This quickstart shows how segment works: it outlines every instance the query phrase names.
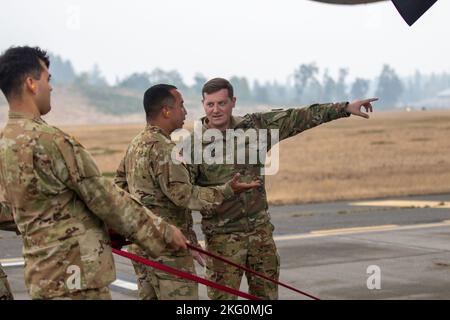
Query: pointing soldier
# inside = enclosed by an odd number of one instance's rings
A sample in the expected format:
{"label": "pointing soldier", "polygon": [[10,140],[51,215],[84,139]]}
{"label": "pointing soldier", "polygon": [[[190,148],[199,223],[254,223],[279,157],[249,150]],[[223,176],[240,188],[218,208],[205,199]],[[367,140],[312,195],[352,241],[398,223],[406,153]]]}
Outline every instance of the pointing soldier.
{"label": "pointing soldier", "polygon": [[[210,186],[221,184],[238,172],[248,177],[261,177],[263,187],[250,190],[225,201],[211,212],[202,211],[202,229],[205,235],[206,250],[220,255],[274,279],[278,279],[280,262],[273,236],[273,226],[270,221],[264,179],[259,172],[264,163],[227,164],[195,164],[191,165],[194,183],[200,186]],[[367,114],[360,112],[361,108],[372,111],[371,102],[377,99],[358,100],[351,103],[339,103],[315,104],[307,107],[248,114],[242,117],[231,115],[236,102],[231,84],[226,79],[216,78],[207,82],[202,89],[202,102],[206,116],[201,119],[203,132],[209,129],[215,129],[224,132],[228,129],[246,132],[250,130],[272,129],[279,130],[279,141],[291,137],[303,131],[339,118],[348,117],[352,114],[368,118]],[[206,270],[208,278],[212,281],[238,289],[243,275],[242,271],[215,260],[207,259]],[[248,274],[249,293],[264,299],[278,299],[278,289],[276,285]],[[211,299],[235,299],[235,296],[208,287],[208,294]],[[211,145],[214,141],[203,141],[202,145],[203,151]],[[245,154],[249,153],[250,144],[244,144]],[[190,139],[195,139],[194,134]]]}
{"label": "pointing soldier", "polygon": [[128,194],[103,177],[92,157],[77,140],[55,127],[49,125],[40,117],[50,111],[50,87],[49,60],[46,52],[39,48],[23,47],[12,47],[0,56],[0,87],[9,102],[9,119],[0,139],[0,186],[5,190],[5,200],[10,203],[16,224],[23,238],[23,253],[25,261],[25,280],[31,299],[67,298],[72,299],[111,299],[107,286],[117,278],[106,224],[139,245],[152,257],[158,256],[167,246],[186,249],[185,238],[178,229],[164,221],[142,206]]}

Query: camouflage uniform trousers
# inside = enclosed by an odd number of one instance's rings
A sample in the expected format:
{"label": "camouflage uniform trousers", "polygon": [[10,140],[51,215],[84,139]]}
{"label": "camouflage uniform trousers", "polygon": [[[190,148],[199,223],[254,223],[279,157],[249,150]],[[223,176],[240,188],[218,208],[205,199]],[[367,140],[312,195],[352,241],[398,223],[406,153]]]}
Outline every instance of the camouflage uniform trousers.
{"label": "camouflage uniform trousers", "polygon": [[[198,283],[180,278],[176,276],[133,261],[133,266],[137,277],[138,289],[138,296],[140,300],[198,300]],[[193,259],[191,255],[173,256],[162,255],[156,259],[150,259],[157,262],[177,269],[192,274],[196,275]],[[144,253],[133,245],[129,251],[133,253],[147,258]]]}
{"label": "camouflage uniform trousers", "polygon": [[62,296],[51,298],[51,300],[112,300],[111,295],[108,288],[106,287],[102,287],[104,288],[99,288],[82,290],[73,292]]}
{"label": "camouflage uniform trousers", "polygon": [[0,265],[0,300],[13,300],[13,296],[11,292],[11,290],[9,284],[7,280],[7,277]]}
{"label": "camouflage uniform trousers", "polygon": [[[217,234],[206,236],[206,250],[210,252],[223,257],[235,263],[242,265],[276,280],[279,278],[279,274],[280,260],[273,237],[273,225],[269,223],[257,227],[252,232],[240,232],[224,234]],[[214,259],[206,258],[206,274],[208,279],[215,282],[235,289],[239,289],[244,271]],[[246,274],[250,294],[254,295],[266,300],[274,300],[278,299],[278,286],[268,281],[250,274]],[[208,287],[207,291],[210,299],[217,300],[228,300],[237,299],[237,296],[233,295]]]}

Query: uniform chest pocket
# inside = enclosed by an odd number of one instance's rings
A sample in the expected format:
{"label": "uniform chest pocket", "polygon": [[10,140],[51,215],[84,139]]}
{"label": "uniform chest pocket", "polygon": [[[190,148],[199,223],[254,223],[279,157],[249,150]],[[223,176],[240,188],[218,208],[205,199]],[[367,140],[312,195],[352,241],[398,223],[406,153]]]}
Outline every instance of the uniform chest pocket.
{"label": "uniform chest pocket", "polygon": [[221,164],[213,164],[209,165],[202,165],[200,172],[201,173],[200,178],[209,184],[222,184],[228,182],[233,177],[235,170],[235,166],[231,165]]}

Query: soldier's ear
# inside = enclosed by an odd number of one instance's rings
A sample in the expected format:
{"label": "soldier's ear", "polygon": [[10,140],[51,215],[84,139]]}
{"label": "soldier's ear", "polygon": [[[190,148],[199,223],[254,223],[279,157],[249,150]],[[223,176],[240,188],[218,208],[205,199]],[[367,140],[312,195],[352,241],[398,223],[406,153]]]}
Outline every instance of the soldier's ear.
{"label": "soldier's ear", "polygon": [[163,116],[166,118],[170,117],[171,112],[170,111],[168,107],[163,107],[162,112]]}
{"label": "soldier's ear", "polygon": [[37,85],[35,80],[31,77],[27,77],[25,80],[25,88],[32,92],[34,94],[36,94],[37,89]]}
{"label": "soldier's ear", "polygon": [[234,97],[232,99],[232,108],[234,108],[236,103],[237,99],[238,98]]}

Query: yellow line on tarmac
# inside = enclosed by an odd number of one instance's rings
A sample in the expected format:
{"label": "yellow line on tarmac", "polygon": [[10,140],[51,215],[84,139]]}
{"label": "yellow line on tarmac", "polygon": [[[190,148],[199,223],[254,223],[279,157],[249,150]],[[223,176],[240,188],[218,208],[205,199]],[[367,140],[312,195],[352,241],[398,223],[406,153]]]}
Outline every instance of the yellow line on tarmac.
{"label": "yellow line on tarmac", "polygon": [[23,260],[23,258],[10,258],[6,259],[0,259],[0,262],[3,263],[15,263],[22,262]]}
{"label": "yellow line on tarmac", "polygon": [[347,228],[337,229],[319,230],[311,231],[310,233],[302,234],[279,236],[274,237],[275,241],[284,241],[304,239],[335,236],[344,235],[366,233],[389,231],[397,231],[419,229],[429,228],[442,227],[450,226],[450,220],[448,220],[437,223],[418,224],[412,225],[385,225],[365,227]]}
{"label": "yellow line on tarmac", "polygon": [[433,201],[411,200],[374,200],[376,201],[357,202],[353,202],[349,205],[356,206],[374,206],[389,207],[422,208],[438,208],[442,209],[446,208],[450,208],[450,202],[440,201]]}
{"label": "yellow line on tarmac", "polygon": [[[412,225],[384,225],[363,227],[347,228],[335,229],[315,230],[308,233],[277,236],[274,237],[274,240],[278,242],[285,241],[306,239],[315,238],[335,236],[344,235],[366,233],[389,231],[413,230],[416,229],[430,228],[450,226],[450,220],[447,220],[437,223],[416,224]],[[199,241],[202,246],[204,246],[204,241]]]}
{"label": "yellow line on tarmac", "polygon": [[377,226],[358,227],[348,228],[332,229],[318,230],[312,231],[309,233],[314,234],[322,234],[326,235],[331,234],[343,234],[359,232],[380,231],[390,230],[394,229],[398,227],[398,225],[381,225]]}
{"label": "yellow line on tarmac", "polygon": [[6,268],[9,267],[20,267],[24,266],[24,259],[22,258],[13,258],[9,259],[0,259],[0,264],[1,266]]}

